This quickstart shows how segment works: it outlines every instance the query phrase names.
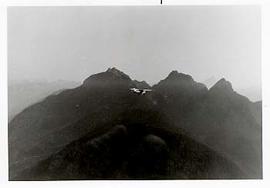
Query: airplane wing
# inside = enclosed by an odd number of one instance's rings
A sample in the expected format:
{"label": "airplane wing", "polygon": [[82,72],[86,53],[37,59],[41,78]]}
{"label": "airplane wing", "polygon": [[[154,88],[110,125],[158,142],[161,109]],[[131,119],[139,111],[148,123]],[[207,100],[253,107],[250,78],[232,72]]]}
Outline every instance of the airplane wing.
{"label": "airplane wing", "polygon": [[144,89],[144,91],[153,91],[150,89]]}

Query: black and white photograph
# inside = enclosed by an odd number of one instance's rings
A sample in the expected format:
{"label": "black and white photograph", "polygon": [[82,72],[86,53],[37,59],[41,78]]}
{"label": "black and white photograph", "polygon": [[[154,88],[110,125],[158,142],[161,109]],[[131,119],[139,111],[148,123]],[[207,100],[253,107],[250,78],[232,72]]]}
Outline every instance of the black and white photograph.
{"label": "black and white photograph", "polygon": [[119,181],[140,180],[264,180],[263,143],[263,129],[262,58],[262,9],[260,5],[161,5],[109,6],[6,6],[7,20],[7,126],[7,142],[8,182],[41,181],[115,180]]}

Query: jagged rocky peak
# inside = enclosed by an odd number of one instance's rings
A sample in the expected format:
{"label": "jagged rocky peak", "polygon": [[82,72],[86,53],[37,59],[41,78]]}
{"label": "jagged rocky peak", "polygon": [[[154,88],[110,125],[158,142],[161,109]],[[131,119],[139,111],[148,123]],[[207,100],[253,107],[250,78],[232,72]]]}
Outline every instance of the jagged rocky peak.
{"label": "jagged rocky peak", "polygon": [[167,76],[166,80],[180,80],[193,81],[193,80],[192,76],[182,73],[180,73],[176,70],[174,70]]}
{"label": "jagged rocky peak", "polygon": [[224,78],[220,79],[210,90],[211,91],[217,90],[226,91],[234,91],[232,87],[232,84]]}
{"label": "jagged rocky peak", "polygon": [[[179,84],[182,85],[194,85],[199,84],[193,80],[195,79],[193,79],[190,75],[178,72],[177,70],[172,70],[174,71],[171,71],[167,77],[163,80],[162,80],[157,84],[152,87],[156,87],[161,85],[165,85],[163,84],[168,85],[168,84],[171,85],[176,85],[174,84],[179,85]],[[203,87],[205,87],[204,85]]]}
{"label": "jagged rocky peak", "polygon": [[110,73],[114,76],[120,78],[129,79],[130,81],[130,77],[128,75],[114,67],[110,68],[108,68],[106,72],[106,73]]}
{"label": "jagged rocky peak", "polygon": [[130,77],[123,72],[119,70],[114,67],[113,68],[109,68],[104,72],[99,73],[89,76],[83,83],[83,85],[86,85],[93,84],[93,82],[99,82],[99,84],[104,83],[118,81],[131,81]]}
{"label": "jagged rocky peak", "polygon": [[164,88],[173,86],[174,87],[183,89],[183,87],[187,89],[188,88],[195,88],[202,91],[206,92],[208,90],[206,86],[203,84],[195,81],[191,76],[187,74],[181,73],[175,70],[174,70],[169,73],[169,75],[163,80],[162,80],[157,84],[152,87],[155,88]]}

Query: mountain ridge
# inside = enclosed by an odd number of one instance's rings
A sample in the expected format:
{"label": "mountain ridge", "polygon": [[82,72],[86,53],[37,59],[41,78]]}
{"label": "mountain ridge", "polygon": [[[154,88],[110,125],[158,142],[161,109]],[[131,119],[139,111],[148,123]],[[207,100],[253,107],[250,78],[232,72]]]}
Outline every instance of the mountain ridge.
{"label": "mountain ridge", "polygon": [[[189,142],[185,140],[192,139],[194,143],[199,143],[206,144],[210,149],[210,156],[221,155],[216,153],[220,153],[225,152],[228,157],[234,160],[232,163],[242,164],[241,169],[245,169],[247,175],[234,176],[235,178],[244,177],[253,178],[260,177],[260,172],[259,162],[249,166],[246,163],[251,161],[251,157],[257,162],[260,150],[256,151],[256,155],[249,152],[250,159],[241,159],[241,155],[236,154],[233,147],[226,149],[224,143],[219,142],[218,138],[214,139],[210,137],[214,135],[219,135],[224,132],[221,125],[228,127],[227,133],[232,133],[236,126],[230,126],[230,121],[234,125],[239,121],[241,126],[240,130],[248,128],[244,135],[240,136],[244,143],[251,146],[259,146],[257,140],[247,138],[248,135],[256,134],[260,138],[259,129],[254,134],[255,120],[251,114],[251,108],[241,107],[253,104],[239,95],[231,100],[230,97],[225,97],[223,90],[217,95],[211,91],[222,88],[228,90],[232,89],[231,84],[225,80],[221,79],[217,84],[218,87],[213,87],[208,90],[205,85],[194,81],[191,76],[173,71],[163,80],[152,87],[153,91],[143,97],[132,94],[129,89],[138,85],[137,81],[132,80],[129,76],[115,68],[110,68],[106,71],[92,75],[85,79],[82,85],[74,89],[66,90],[56,95],[52,95],[48,97],[43,101],[30,107],[17,116],[10,122],[9,129],[9,149],[10,179],[17,179],[24,174],[25,168],[32,169],[51,156],[55,155],[69,144],[98,130],[106,129],[120,123],[126,126],[131,126],[133,131],[140,134],[140,131],[150,128],[142,128],[136,127],[152,127],[153,130],[159,127],[166,133],[166,125],[173,126],[184,135],[185,139],[180,142]],[[198,175],[192,174],[197,170],[190,172],[177,167],[179,175],[168,173],[167,178],[172,177],[181,178],[200,178],[206,172],[200,171],[202,173]],[[225,134],[224,139],[229,139],[228,142],[236,141],[237,136],[226,136]],[[220,173],[233,173],[232,169],[221,171],[220,167],[216,167]],[[212,139],[217,141],[222,150],[218,149],[217,144],[207,141]],[[244,153],[248,150],[254,151],[254,147],[240,150]],[[205,130],[210,127],[214,134],[208,134]],[[232,113],[228,113],[230,109],[235,110],[237,117]],[[220,95],[225,103],[218,103]],[[200,168],[200,162],[192,169]],[[115,160],[108,159],[112,166]],[[195,144],[199,151],[202,146]],[[187,153],[191,152],[190,149],[184,148]],[[251,168],[257,172],[247,172]],[[198,153],[198,156],[207,157],[203,154]],[[255,114],[258,108],[252,108]],[[229,164],[227,158],[223,164]],[[199,124],[203,124],[203,128],[201,129]],[[36,159],[32,156],[39,156]],[[131,139],[131,144],[135,141]],[[183,157],[187,161],[190,159]],[[236,93],[232,92],[233,97]],[[209,166],[214,164],[207,163]],[[135,128],[130,125],[136,125]],[[175,142],[178,145],[180,141]],[[175,151],[179,149],[174,147]],[[212,118],[209,114],[213,114]],[[66,150],[74,150],[70,148]],[[74,163],[78,165],[78,161]],[[241,135],[239,131],[236,132]]]}

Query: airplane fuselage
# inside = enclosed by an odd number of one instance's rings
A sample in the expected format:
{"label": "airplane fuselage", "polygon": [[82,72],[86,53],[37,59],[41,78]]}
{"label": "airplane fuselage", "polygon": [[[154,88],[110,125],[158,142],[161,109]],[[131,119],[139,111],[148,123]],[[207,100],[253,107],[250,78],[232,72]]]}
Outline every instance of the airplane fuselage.
{"label": "airplane fuselage", "polygon": [[139,95],[144,95],[148,92],[153,90],[147,89],[142,89],[134,88],[129,89],[134,93],[135,93]]}

